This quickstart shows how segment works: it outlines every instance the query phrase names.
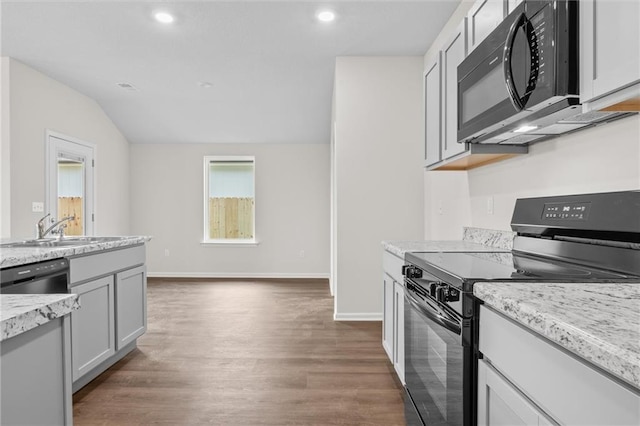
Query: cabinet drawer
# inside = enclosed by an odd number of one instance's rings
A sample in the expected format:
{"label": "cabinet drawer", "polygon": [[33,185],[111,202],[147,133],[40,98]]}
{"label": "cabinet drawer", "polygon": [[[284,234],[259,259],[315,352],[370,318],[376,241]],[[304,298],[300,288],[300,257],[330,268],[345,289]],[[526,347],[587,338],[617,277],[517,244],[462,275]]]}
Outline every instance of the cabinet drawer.
{"label": "cabinet drawer", "polygon": [[481,305],[480,316],[479,349],[497,370],[554,419],[561,424],[572,425],[601,425],[610,424],[623,425],[640,424],[640,396],[571,355],[516,323]]}
{"label": "cabinet drawer", "polygon": [[70,259],[70,280],[71,286],[86,280],[95,278],[144,264],[145,260],[145,249],[144,245],[139,245],[128,248],[110,251],[73,258]]}
{"label": "cabinet drawer", "polygon": [[404,264],[404,259],[398,257],[390,252],[384,251],[383,254],[383,270],[397,282],[403,284],[404,280],[402,273],[402,268]]}

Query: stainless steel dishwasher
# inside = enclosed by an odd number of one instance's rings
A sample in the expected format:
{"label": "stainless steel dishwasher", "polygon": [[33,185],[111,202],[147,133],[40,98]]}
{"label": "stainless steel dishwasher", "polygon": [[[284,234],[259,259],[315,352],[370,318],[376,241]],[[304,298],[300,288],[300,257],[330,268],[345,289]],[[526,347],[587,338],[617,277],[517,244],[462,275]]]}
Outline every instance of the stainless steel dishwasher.
{"label": "stainless steel dishwasher", "polygon": [[11,267],[0,270],[0,293],[5,294],[45,294],[68,293],[69,263],[67,259],[56,259],[41,262]]}

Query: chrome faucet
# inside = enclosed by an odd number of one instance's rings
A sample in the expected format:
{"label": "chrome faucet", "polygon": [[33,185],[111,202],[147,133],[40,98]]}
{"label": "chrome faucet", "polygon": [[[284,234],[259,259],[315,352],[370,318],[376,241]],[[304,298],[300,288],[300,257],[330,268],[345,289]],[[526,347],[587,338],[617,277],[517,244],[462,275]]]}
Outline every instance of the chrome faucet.
{"label": "chrome faucet", "polygon": [[[67,225],[62,223],[67,221],[75,219],[75,215],[66,217],[54,223],[48,228],[45,231],[45,222],[46,218],[50,216],[50,212],[37,222],[38,239],[42,239],[46,237],[49,233],[54,234],[58,234],[61,239],[64,234],[64,229]],[[54,229],[57,227],[59,229]]]}

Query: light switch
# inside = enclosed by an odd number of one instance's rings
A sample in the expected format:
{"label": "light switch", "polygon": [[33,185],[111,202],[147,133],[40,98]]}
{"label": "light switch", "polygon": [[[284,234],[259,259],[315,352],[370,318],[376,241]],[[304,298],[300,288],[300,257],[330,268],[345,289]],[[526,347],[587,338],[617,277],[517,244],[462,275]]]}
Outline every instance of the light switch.
{"label": "light switch", "polygon": [[42,202],[32,202],[32,212],[43,212],[44,210],[44,203]]}
{"label": "light switch", "polygon": [[491,196],[487,198],[487,214],[489,215],[493,215],[494,213],[494,198]]}

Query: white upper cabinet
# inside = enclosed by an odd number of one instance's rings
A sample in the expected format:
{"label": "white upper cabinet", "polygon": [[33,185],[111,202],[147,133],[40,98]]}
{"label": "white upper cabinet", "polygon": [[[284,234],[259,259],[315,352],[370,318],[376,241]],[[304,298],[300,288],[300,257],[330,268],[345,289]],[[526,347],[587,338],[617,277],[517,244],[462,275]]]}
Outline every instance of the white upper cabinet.
{"label": "white upper cabinet", "polygon": [[505,16],[505,10],[507,7],[506,1],[516,4],[520,2],[516,0],[478,0],[470,10],[467,16],[469,31],[469,53],[481,42],[501,23]]}
{"label": "white upper cabinet", "polygon": [[442,59],[443,81],[442,88],[443,92],[442,121],[442,127],[443,131],[441,139],[442,143],[442,158],[446,159],[465,151],[467,145],[457,143],[458,113],[457,70],[458,65],[464,60],[467,51],[466,30],[467,19],[464,19],[442,49]]}
{"label": "white upper cabinet", "polygon": [[640,92],[640,14],[640,0],[581,0],[580,5],[580,62],[581,100],[582,104],[594,101],[594,105],[585,105],[585,110],[602,108],[634,98],[639,102]]}
{"label": "white upper cabinet", "polygon": [[441,52],[438,52],[436,60],[427,66],[424,77],[425,132],[425,167],[435,164],[441,160],[441,94]]}

